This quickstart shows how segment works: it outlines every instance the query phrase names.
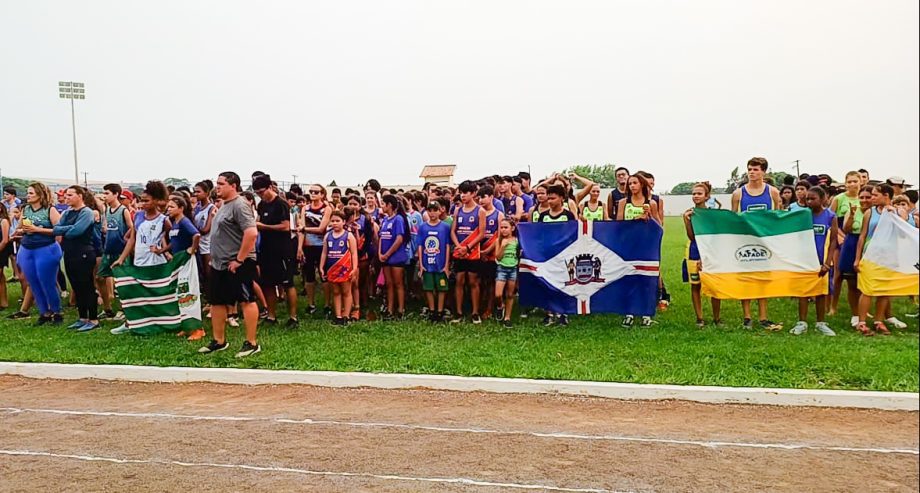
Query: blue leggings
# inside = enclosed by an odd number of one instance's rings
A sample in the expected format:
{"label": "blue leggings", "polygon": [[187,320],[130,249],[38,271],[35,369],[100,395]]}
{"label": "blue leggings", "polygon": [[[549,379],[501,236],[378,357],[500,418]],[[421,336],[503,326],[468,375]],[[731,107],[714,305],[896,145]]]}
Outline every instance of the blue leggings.
{"label": "blue leggings", "polygon": [[57,314],[61,312],[61,302],[57,284],[57,277],[63,252],[57,242],[49,245],[32,249],[28,248],[20,248],[17,257],[17,263],[25,275],[34,298],[39,315]]}

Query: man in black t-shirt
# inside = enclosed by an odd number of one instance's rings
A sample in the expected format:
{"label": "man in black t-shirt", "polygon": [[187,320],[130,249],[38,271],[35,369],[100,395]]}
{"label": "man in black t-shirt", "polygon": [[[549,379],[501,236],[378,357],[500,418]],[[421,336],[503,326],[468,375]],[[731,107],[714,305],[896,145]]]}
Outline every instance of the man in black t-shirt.
{"label": "man in black t-shirt", "polygon": [[297,315],[296,292],[293,279],[296,268],[291,240],[290,207],[287,201],[278,195],[268,175],[261,175],[254,178],[252,184],[253,192],[260,196],[261,200],[257,207],[257,227],[261,237],[257,260],[260,270],[260,283],[266,299],[268,313],[266,323],[273,323],[277,321],[276,315],[277,299],[276,287],[284,288],[289,313],[288,328],[296,328],[298,324]]}

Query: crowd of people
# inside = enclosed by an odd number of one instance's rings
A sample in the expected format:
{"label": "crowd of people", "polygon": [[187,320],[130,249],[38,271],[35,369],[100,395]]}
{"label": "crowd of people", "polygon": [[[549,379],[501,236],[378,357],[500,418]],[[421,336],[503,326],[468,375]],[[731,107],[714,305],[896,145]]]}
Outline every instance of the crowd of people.
{"label": "crowd of people", "polygon": [[[237,357],[258,353],[257,325],[299,326],[298,305],[303,301],[307,315],[322,311],[332,324],[343,325],[361,320],[398,320],[407,315],[407,299],[425,300],[420,314],[432,322],[479,324],[491,317],[511,328],[521,253],[516,226],[522,222],[597,221],[653,221],[664,226],[664,198],[655,192],[655,177],[648,172],[616,168],[616,187],[604,198],[599,184],[575,173],[555,174],[534,184],[526,171],[510,176],[495,175],[449,187],[428,183],[418,190],[387,189],[371,178],[363,188],[329,189],[319,184],[282,189],[264,172],[255,172],[246,191],[237,172],[223,172],[215,179],[176,188],[151,180],[138,195],[112,182],[97,194],[77,185],[53,192],[41,182],[31,183],[22,198],[14,188],[6,187],[0,211],[0,262],[14,270],[13,281],[21,282],[23,297],[11,319],[29,318],[34,305],[38,324],[63,325],[62,298],[77,306],[77,319],[67,327],[81,333],[99,328],[101,319],[125,319],[118,309],[113,270],[127,263],[140,267],[166,264],[180,250],[195,254],[213,334],[199,352],[208,353],[227,349],[226,326],[245,325],[245,339]],[[781,185],[768,182],[766,159],[754,158],[747,163],[747,181],[732,193],[731,210],[740,213],[779,209],[812,211],[821,273],[829,278],[831,295],[799,300],[799,319],[790,332],[799,336],[807,330],[806,313],[813,302],[817,313],[817,331],[834,336],[825,316],[836,313],[844,281],[853,326],[865,335],[890,333],[888,326],[903,328],[905,324],[892,315],[890,301],[881,296],[875,300],[861,295],[856,284],[859,259],[883,211],[892,211],[915,226],[919,223],[916,191],[896,176],[882,182],[871,181],[866,170],[850,171],[839,185],[827,175],[804,175]],[[684,282],[689,282],[698,326],[705,326],[699,275],[703,268],[694,238],[691,216],[697,208],[722,208],[706,181],[692,187],[693,207],[683,214],[689,244],[683,267]],[[768,300],[757,300],[760,327],[777,331],[783,326],[768,319]],[[566,314],[542,313],[544,325],[567,325]],[[658,305],[665,310],[671,301],[663,279],[659,277]],[[751,299],[742,301],[743,327],[752,328]],[[8,308],[7,279],[0,275],[0,308]],[[720,324],[721,300],[712,299],[713,323]],[[183,334],[193,341],[207,337],[204,329]],[[131,333],[130,320],[110,332]],[[519,317],[535,316],[532,307],[520,307]],[[626,315],[621,322],[626,328],[635,324],[637,317]],[[645,315],[637,323],[647,327],[656,321]],[[286,304],[286,321],[279,311],[279,298]],[[318,309],[320,290],[324,307]]]}

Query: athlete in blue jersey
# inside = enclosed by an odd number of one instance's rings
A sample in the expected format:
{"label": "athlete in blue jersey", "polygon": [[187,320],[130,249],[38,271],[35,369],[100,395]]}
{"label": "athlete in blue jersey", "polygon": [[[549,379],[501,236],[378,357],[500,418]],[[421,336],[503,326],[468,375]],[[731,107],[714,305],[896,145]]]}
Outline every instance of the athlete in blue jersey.
{"label": "athlete in blue jersey", "polygon": [[[832,271],[837,255],[837,233],[838,225],[835,214],[830,210],[824,207],[826,193],[822,187],[812,187],[807,193],[806,202],[812,215],[813,228],[818,259],[821,265],[820,276],[827,276],[829,286],[832,279],[828,274]],[[835,332],[829,327],[825,320],[828,295],[814,296],[816,311],[816,329],[824,335],[829,336],[836,336]],[[799,320],[790,331],[794,335],[801,335],[808,330],[807,313],[810,300],[806,297],[799,299]]]}
{"label": "athlete in blue jersey", "polygon": [[[734,191],[732,195],[732,212],[743,213],[779,209],[783,206],[779,190],[764,182],[764,177],[768,166],[767,159],[760,157],[754,157],[747,162],[747,172],[748,182]],[[758,299],[760,324],[764,329],[773,331],[782,330],[782,325],[768,320],[767,299]],[[752,300],[742,300],[743,322],[743,327],[747,329],[752,327],[751,311],[750,306]]]}

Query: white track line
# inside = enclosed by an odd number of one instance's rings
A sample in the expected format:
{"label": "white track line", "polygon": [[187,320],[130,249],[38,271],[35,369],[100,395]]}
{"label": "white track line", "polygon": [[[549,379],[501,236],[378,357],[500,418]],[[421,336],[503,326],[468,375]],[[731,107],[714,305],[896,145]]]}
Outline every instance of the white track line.
{"label": "white track line", "polygon": [[597,488],[575,488],[536,484],[524,484],[504,482],[495,482],[465,478],[416,477],[395,475],[332,471],[319,471],[295,468],[270,466],[261,466],[245,464],[186,462],[166,459],[130,459],[110,457],[67,454],[60,454],[40,451],[18,450],[0,450],[0,455],[34,457],[46,457],[97,462],[104,462],[120,464],[139,464],[170,465],[186,467],[202,467],[247,470],[251,471],[291,473],[313,476],[362,478],[395,481],[449,484],[457,484],[467,486],[477,486],[529,490],[538,490],[571,493],[622,493],[617,491]]}
{"label": "white track line", "polygon": [[115,417],[204,421],[259,422],[269,422],[300,425],[395,429],[452,433],[487,434],[529,436],[542,438],[603,441],[613,441],[696,446],[710,448],[723,448],[728,447],[743,448],[843,452],[920,455],[920,450],[864,447],[828,446],[803,444],[708,441],[615,435],[590,435],[558,432],[554,433],[476,428],[443,427],[423,425],[326,420],[236,416],[210,416],[161,413],[142,413],[23,408],[1,407],[0,412],[9,414],[28,413],[81,416]]}

